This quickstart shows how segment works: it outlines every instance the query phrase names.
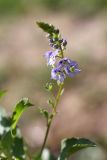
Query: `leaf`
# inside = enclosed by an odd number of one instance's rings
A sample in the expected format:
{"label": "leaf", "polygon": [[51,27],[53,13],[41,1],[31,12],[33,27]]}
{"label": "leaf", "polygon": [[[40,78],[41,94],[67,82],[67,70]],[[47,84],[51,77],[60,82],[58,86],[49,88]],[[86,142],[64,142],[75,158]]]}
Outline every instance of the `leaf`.
{"label": "leaf", "polygon": [[12,148],[12,138],[10,130],[9,132],[5,133],[6,134],[2,137],[1,142],[3,149],[4,152],[7,157],[11,157],[10,149]]}
{"label": "leaf", "polygon": [[55,33],[55,31],[56,31],[54,26],[50,24],[42,22],[36,22],[39,27],[45,32],[46,32],[50,34]]}
{"label": "leaf", "polygon": [[11,118],[10,117],[6,117],[3,115],[4,116],[0,115],[0,141],[1,139],[4,135],[5,134],[10,130],[11,122]]}
{"label": "leaf", "polygon": [[78,139],[76,138],[72,138],[70,139],[66,139],[62,140],[61,145],[61,152],[59,157],[58,160],[65,160],[74,153],[82,149],[89,147],[95,147],[96,146],[95,143],[94,143],[87,139],[82,138]]}
{"label": "leaf", "polygon": [[23,140],[22,138],[17,136],[13,138],[10,131],[8,132],[7,132],[1,140],[2,150],[2,151],[6,157],[7,157],[11,160],[13,156],[17,159],[24,160],[26,159],[25,151],[24,147],[25,149],[24,143],[23,145]]}
{"label": "leaf", "polygon": [[48,111],[42,108],[39,108],[40,112],[44,117],[48,119],[49,115]]}
{"label": "leaf", "polygon": [[12,121],[11,130],[13,137],[15,133],[16,132],[14,132],[19,119],[20,119],[20,118],[22,114],[28,107],[33,106],[29,101],[29,99],[27,98],[23,98],[16,106],[13,112],[12,119],[11,117]]}
{"label": "leaf", "polygon": [[6,91],[7,90],[1,90],[0,93],[0,99],[5,95]]}
{"label": "leaf", "polygon": [[23,139],[20,137],[15,137],[14,142],[14,146],[12,148],[12,153],[14,156],[15,157],[16,157],[21,160],[25,160],[26,158],[25,151],[25,147],[23,143]]}
{"label": "leaf", "polygon": [[46,83],[45,88],[47,91],[52,91],[53,87],[52,83]]}
{"label": "leaf", "polygon": [[11,119],[12,118],[3,116],[1,117],[0,118],[1,118],[0,125],[2,125],[4,128],[12,126],[11,125]]}
{"label": "leaf", "polygon": [[14,138],[13,138],[10,130],[11,128],[10,129],[11,125],[11,119],[10,117],[6,117],[5,115],[5,117],[1,115],[0,118],[0,129],[1,127],[0,136],[0,160],[15,160],[13,159],[18,160],[25,160],[26,158],[25,150],[25,146],[23,142],[19,128],[16,128],[16,134]]}
{"label": "leaf", "polygon": [[51,107],[54,107],[54,103],[55,103],[53,99],[51,98],[49,98],[47,102],[50,106],[51,104]]}

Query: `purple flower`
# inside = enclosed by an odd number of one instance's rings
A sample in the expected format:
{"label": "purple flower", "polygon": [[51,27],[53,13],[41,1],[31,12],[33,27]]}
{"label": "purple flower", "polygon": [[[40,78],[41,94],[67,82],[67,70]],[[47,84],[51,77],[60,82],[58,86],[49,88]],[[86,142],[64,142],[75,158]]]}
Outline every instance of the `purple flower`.
{"label": "purple flower", "polygon": [[65,72],[68,77],[72,77],[79,73],[80,71],[78,64],[78,63],[67,58],[64,58],[60,61],[59,62],[57,67],[59,68],[64,72]]}
{"label": "purple flower", "polygon": [[58,68],[53,68],[51,72],[51,78],[60,82],[63,82],[66,77],[64,73],[65,72],[63,72]]}
{"label": "purple flower", "polygon": [[76,67],[72,65],[68,66],[66,66],[65,69],[65,71],[68,76],[69,77],[73,77],[77,74],[80,73],[80,69],[79,69]]}
{"label": "purple flower", "polygon": [[45,57],[47,60],[47,64],[50,65],[54,65],[56,60],[56,55],[58,54],[58,50],[57,50],[53,52],[51,51],[49,51],[45,53]]}
{"label": "purple flower", "polygon": [[62,68],[64,68],[69,62],[70,64],[70,60],[68,58],[64,58],[60,60],[57,66],[57,67]]}

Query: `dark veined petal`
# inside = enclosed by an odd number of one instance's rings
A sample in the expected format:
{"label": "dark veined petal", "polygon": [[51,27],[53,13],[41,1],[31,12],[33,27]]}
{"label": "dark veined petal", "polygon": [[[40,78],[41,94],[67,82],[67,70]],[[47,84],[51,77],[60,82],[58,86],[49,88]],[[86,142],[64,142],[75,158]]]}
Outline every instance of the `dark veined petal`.
{"label": "dark veined petal", "polygon": [[57,66],[60,70],[65,71],[65,72],[68,77],[72,77],[81,72],[80,71],[80,70],[77,62],[73,61],[72,60],[67,58],[62,58],[64,59],[60,60]]}
{"label": "dark veined petal", "polygon": [[76,66],[66,66],[65,69],[65,71],[68,77],[73,77],[77,74],[80,73],[80,69],[75,67]]}
{"label": "dark veined petal", "polygon": [[50,65],[54,65],[56,61],[56,57],[58,53],[58,50],[57,50],[53,52],[51,51],[49,51],[45,53],[45,57],[47,60],[47,64]]}
{"label": "dark veined petal", "polygon": [[58,68],[54,68],[53,70],[52,68],[51,75],[51,79],[57,80],[58,81],[63,82],[66,77],[64,73],[65,72],[63,72]]}

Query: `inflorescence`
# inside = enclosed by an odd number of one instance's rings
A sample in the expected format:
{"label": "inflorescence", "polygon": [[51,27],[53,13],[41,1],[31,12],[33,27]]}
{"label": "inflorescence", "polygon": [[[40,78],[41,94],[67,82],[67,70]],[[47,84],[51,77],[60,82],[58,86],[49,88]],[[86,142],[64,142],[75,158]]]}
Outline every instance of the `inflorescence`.
{"label": "inflorescence", "polygon": [[[53,25],[52,27],[51,23],[49,26],[45,26],[43,29],[48,33],[46,37],[48,38],[50,46],[51,46],[52,50],[45,53],[45,57],[47,61],[47,65],[50,65],[52,69],[51,72],[51,79],[53,79],[57,81],[59,83],[63,83],[65,79],[65,78],[69,77],[73,77],[80,72],[80,70],[77,62],[74,61],[68,58],[64,57],[64,52],[66,48],[67,44],[67,41],[61,37],[61,35],[59,31],[59,29],[55,29]],[[48,27],[48,31],[46,30]],[[42,22],[41,25],[43,25]],[[45,25],[47,25],[46,23]]]}

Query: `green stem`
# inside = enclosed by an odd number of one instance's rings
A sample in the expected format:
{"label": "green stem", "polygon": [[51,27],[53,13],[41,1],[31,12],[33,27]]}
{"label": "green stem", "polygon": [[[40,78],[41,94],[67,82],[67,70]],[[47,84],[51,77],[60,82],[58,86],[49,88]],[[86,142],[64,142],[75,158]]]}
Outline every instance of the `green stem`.
{"label": "green stem", "polygon": [[59,101],[63,87],[63,84],[60,84],[60,85],[57,96],[56,97],[56,101],[54,107],[56,113],[56,111],[57,105]]}
{"label": "green stem", "polygon": [[40,158],[42,154],[45,147],[45,146],[49,132],[51,124],[52,121],[49,122],[51,123],[48,123],[46,132],[44,140],[40,153],[39,158]]}
{"label": "green stem", "polygon": [[52,122],[53,119],[57,112],[56,111],[57,106],[60,98],[63,87],[63,84],[60,84],[59,89],[57,94],[55,103],[54,104],[53,110],[50,116],[50,119],[48,121],[47,128],[44,140],[41,150],[39,156],[40,159],[41,157],[41,156],[45,147],[49,133]]}

